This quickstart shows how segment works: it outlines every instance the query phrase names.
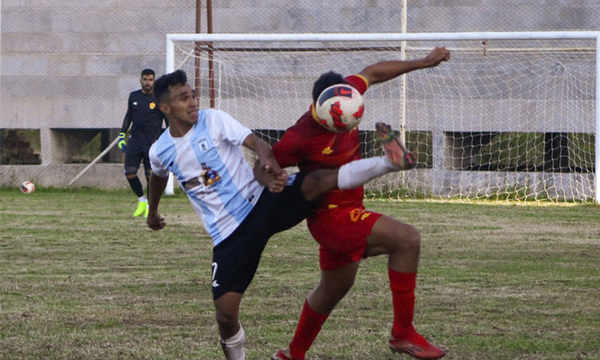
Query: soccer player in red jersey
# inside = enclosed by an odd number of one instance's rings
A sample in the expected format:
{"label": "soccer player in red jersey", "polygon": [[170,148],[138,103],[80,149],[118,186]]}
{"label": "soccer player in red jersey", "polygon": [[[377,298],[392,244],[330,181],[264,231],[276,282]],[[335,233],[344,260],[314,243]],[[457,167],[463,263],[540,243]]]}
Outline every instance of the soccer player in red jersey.
{"label": "soccer player in red jersey", "polygon": [[[307,297],[293,338],[288,347],[280,350],[273,356],[273,360],[302,360],[330,313],[353,285],[361,258],[388,254],[388,271],[393,303],[394,319],[389,346],[393,352],[406,353],[418,359],[439,359],[445,355],[444,351],[431,344],[414,329],[413,321],[416,279],[420,250],[420,233],[413,226],[384,215],[366,210],[363,204],[364,189],[343,185],[344,178],[351,184],[355,175],[362,171],[339,174],[340,189],[329,192],[320,206],[306,220],[312,235],[319,244],[321,276],[320,282]],[[363,95],[369,86],[389,80],[414,70],[434,67],[450,59],[450,51],[443,47],[436,47],[425,58],[408,61],[383,61],[364,68],[359,74],[344,77],[334,72],[325,73],[313,84],[313,106],[293,126],[287,129],[281,140],[273,146],[273,153],[281,168],[296,165],[303,171],[338,167],[360,158],[359,134],[356,128],[348,132],[336,133],[327,130],[318,123],[314,109],[314,104],[323,89],[338,83],[348,83]],[[414,164],[393,164],[387,155],[379,166],[371,169],[384,172],[399,168],[410,169]],[[400,145],[398,141],[389,142],[390,127],[380,123],[377,127],[377,133],[385,140],[388,136],[388,146]]]}

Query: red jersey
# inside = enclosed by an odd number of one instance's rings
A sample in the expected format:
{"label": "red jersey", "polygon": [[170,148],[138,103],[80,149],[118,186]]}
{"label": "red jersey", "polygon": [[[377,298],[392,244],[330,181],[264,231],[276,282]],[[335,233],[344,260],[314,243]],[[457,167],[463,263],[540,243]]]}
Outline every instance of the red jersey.
{"label": "red jersey", "polygon": [[[309,171],[326,168],[337,168],[349,162],[361,158],[359,134],[357,127],[348,132],[336,133],[329,131],[320,125],[312,111],[312,106],[293,126],[287,129],[280,141],[273,146],[273,152],[276,160],[282,168],[297,165],[301,171]],[[364,191],[363,187],[353,189],[343,190],[334,190],[327,194],[322,202],[324,207],[331,206],[362,206]],[[346,76],[346,81],[363,95],[368,87],[367,79],[359,75]]]}

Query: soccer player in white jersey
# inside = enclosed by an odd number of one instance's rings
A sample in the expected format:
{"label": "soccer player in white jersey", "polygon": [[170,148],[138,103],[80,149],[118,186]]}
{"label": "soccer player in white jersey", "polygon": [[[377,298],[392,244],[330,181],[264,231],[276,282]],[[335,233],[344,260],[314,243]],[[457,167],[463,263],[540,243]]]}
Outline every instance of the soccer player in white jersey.
{"label": "soccer player in white jersey", "polygon": [[[169,119],[169,127],[152,146],[149,154],[152,167],[149,191],[149,209],[147,224],[153,230],[164,229],[165,222],[158,212],[159,201],[166,186],[169,172],[174,174],[213,240],[212,281],[213,298],[222,347],[227,360],[244,360],[245,333],[238,320],[239,306],[244,292],[253,279],[266,243],[272,235],[295,226],[309,214],[312,204],[330,190],[354,188],[362,185],[374,178],[402,168],[389,159],[401,158],[402,154],[387,154],[387,156],[357,160],[335,169],[321,169],[308,173],[304,172],[288,175],[275,161],[269,145],[253,134],[251,130],[223,111],[212,109],[199,110],[192,88],[188,83],[185,72],[178,70],[160,77],[155,83],[154,92],[161,111]],[[256,152],[258,158],[252,170],[241,152],[241,145]]]}

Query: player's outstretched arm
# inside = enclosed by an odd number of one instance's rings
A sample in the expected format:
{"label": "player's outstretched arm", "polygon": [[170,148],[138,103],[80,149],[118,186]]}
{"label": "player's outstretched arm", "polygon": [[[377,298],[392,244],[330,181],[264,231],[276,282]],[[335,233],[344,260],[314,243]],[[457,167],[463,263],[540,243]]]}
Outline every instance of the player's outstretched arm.
{"label": "player's outstretched arm", "polygon": [[154,230],[160,230],[164,228],[166,224],[163,218],[159,215],[158,210],[158,206],[162,195],[167,185],[168,177],[161,177],[151,174],[149,184],[149,193],[148,212],[148,216],[146,220],[148,227]]}
{"label": "player's outstretched arm", "polygon": [[416,70],[438,66],[441,62],[450,60],[450,51],[443,47],[436,47],[426,56],[420,59],[403,61],[404,60],[393,60],[380,62],[369,66],[363,69],[360,74],[365,77],[370,85],[387,81],[409,72]]}

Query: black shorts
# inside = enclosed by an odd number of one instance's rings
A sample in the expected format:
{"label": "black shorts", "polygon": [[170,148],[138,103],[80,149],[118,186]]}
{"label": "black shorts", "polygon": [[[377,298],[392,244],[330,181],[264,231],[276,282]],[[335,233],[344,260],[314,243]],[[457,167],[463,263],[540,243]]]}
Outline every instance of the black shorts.
{"label": "black shorts", "polygon": [[136,141],[130,141],[127,145],[127,150],[125,155],[125,159],[124,166],[126,174],[136,174],[141,162],[143,162],[146,173],[150,172],[149,150],[152,144],[149,144]]}
{"label": "black shorts", "polygon": [[282,193],[272,193],[265,189],[254,208],[248,216],[230,236],[213,248],[212,277],[213,300],[227,292],[243,293],[250,284],[257,270],[262,253],[270,237],[275,234],[293,227],[305,219],[310,212],[311,205],[301,192],[301,185],[307,173],[297,173],[289,176],[292,184],[287,186]]}

